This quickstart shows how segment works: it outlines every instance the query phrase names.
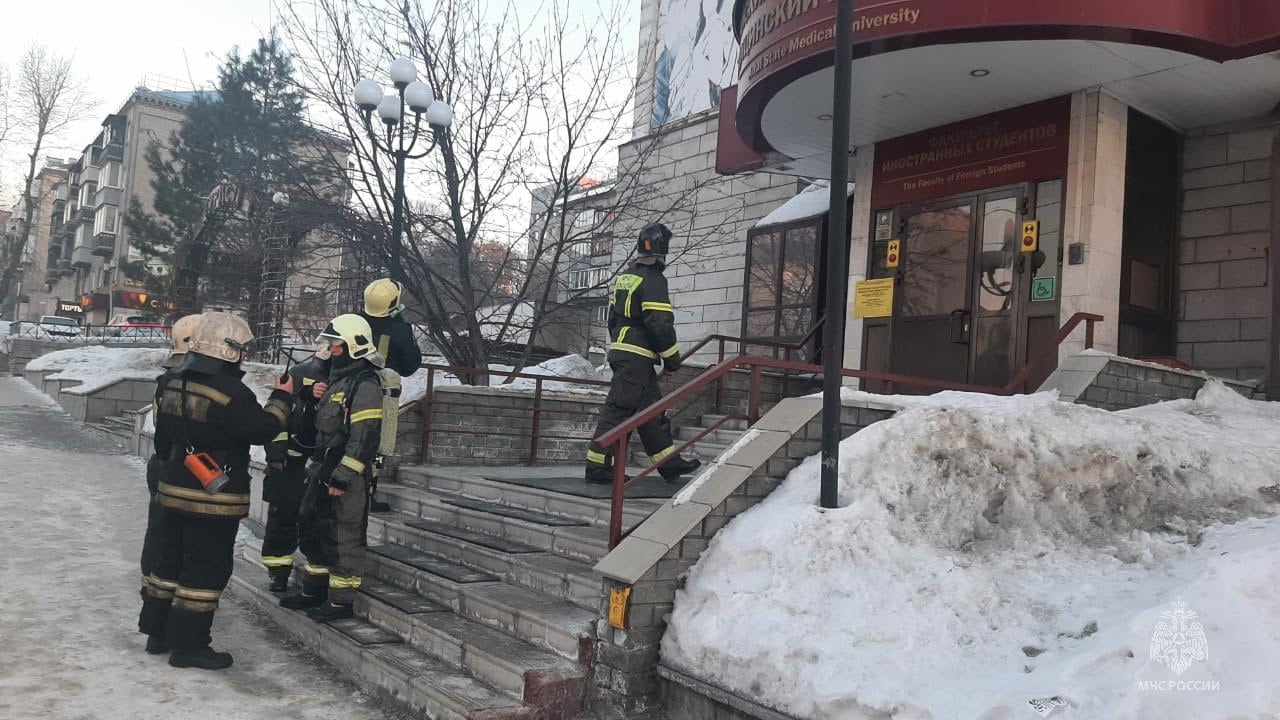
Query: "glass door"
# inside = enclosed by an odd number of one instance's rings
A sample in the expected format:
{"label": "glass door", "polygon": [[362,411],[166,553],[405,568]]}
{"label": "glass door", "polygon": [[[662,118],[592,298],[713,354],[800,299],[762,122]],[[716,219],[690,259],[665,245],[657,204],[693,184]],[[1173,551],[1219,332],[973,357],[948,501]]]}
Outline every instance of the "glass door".
{"label": "glass door", "polygon": [[1002,386],[1012,378],[1017,352],[1022,300],[1026,295],[1024,276],[1025,254],[1020,251],[1020,209],[1023,196],[1021,192],[1011,191],[981,196],[978,203],[979,213],[977,224],[978,240],[974,265],[974,293],[971,337],[972,363],[971,382],[986,386]]}

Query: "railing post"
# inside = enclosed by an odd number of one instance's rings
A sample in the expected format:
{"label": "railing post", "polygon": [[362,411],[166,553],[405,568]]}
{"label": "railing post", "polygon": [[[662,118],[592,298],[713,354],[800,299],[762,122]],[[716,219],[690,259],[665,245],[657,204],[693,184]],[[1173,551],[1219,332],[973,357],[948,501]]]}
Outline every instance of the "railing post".
{"label": "railing post", "polygon": [[760,399],[762,379],[762,367],[754,363],[751,368],[751,372],[749,402],[748,416],[749,424],[753,424],[760,418]]}
{"label": "railing post", "polygon": [[611,550],[619,544],[622,538],[623,506],[625,496],[626,458],[629,436],[628,432],[618,440],[613,469],[614,473],[611,494],[610,523],[609,532],[609,549]]}
{"label": "railing post", "polygon": [[1086,349],[1092,349],[1094,346],[1094,329],[1095,321],[1091,319],[1086,319],[1085,346]]}
{"label": "railing post", "polygon": [[429,462],[429,453],[430,437],[432,429],[432,410],[434,402],[434,397],[433,393],[435,372],[434,368],[428,368],[427,381],[424,398],[420,402],[421,412],[423,419],[423,432],[420,455],[420,462],[425,464]]}
{"label": "railing post", "polygon": [[532,428],[530,443],[529,466],[536,465],[540,425],[541,405],[543,382],[541,378],[535,379],[535,389],[533,413]]}
{"label": "railing post", "polygon": [[[715,397],[715,405],[714,414],[723,414],[723,397],[724,381],[722,375],[717,381],[717,385]],[[718,364],[724,363],[725,347],[725,339],[721,336],[718,340]]]}

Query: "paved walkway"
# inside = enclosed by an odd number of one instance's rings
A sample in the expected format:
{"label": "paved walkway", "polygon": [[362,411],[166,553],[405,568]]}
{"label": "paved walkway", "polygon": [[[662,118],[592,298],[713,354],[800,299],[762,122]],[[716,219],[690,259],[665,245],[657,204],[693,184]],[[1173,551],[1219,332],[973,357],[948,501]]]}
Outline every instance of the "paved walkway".
{"label": "paved walkway", "polygon": [[144,637],[136,632],[139,580],[138,553],[145,522],[146,493],[141,461],[127,456],[104,436],[79,426],[21,379],[0,377],[0,719],[134,720],[190,718],[194,720],[268,719],[366,720],[401,717],[344,682],[332,680],[335,670],[284,639],[282,633],[225,597],[214,627],[214,647],[232,652],[236,665],[220,673],[169,668],[165,658],[143,653]]}

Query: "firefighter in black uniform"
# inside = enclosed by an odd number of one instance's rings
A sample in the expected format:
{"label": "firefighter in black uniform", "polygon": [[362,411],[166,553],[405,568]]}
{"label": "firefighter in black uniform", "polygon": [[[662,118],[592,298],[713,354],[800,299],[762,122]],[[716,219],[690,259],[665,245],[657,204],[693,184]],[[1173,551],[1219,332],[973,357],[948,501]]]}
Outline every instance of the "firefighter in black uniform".
{"label": "firefighter in black uniform", "polygon": [[327,344],[313,356],[288,369],[296,390],[293,408],[286,428],[266,448],[267,469],[263,490],[263,501],[269,504],[267,521],[261,552],[262,560],[268,571],[271,592],[286,593],[293,568],[293,554],[298,546],[299,529],[298,522],[299,509],[305,485],[305,467],[307,459],[316,445],[315,418],[319,400],[314,391],[316,384],[326,382],[329,374],[329,357]]}
{"label": "firefighter in black uniform", "polygon": [[250,502],[249,446],[268,443],[282,430],[291,408],[292,380],[278,382],[265,408],[259,405],[252,391],[242,383],[243,372],[238,368],[253,337],[245,320],[225,313],[205,313],[192,332],[188,357],[167,383],[160,401],[155,434],[156,452],[166,459],[157,493],[162,508],[159,536],[159,555],[151,573],[139,621],[139,629],[149,636],[148,652],[162,652],[166,645],[173,650],[168,662],[173,666],[223,670],[233,662],[229,653],[212,651],[210,632],[219,598],[232,573],[234,545],[240,519],[248,514]]}
{"label": "firefighter in black uniform", "polygon": [[[661,360],[667,373],[678,369],[681,363],[674,323],[674,311],[663,271],[672,233],[661,223],[645,226],[638,238],[637,259],[631,268],[616,279],[610,305],[609,327],[611,343],[607,359],[613,371],[612,382],[593,437],[597,438],[661,398],[655,366]],[[699,460],[676,457],[669,419],[663,414],[639,427],[639,434],[646,452],[667,481],[672,481],[700,466]],[[613,447],[602,447],[593,441],[587,451],[586,480],[590,483],[611,483],[613,479]]]}
{"label": "firefighter in black uniform", "polygon": [[326,392],[316,414],[316,448],[307,467],[307,487],[303,503],[300,544],[307,559],[302,590],[282,598],[279,605],[291,609],[309,608],[308,613],[316,622],[353,617],[352,605],[363,578],[368,517],[369,480],[379,446],[383,413],[383,395],[378,373],[383,360],[373,346],[372,330],[360,315],[349,314],[336,317],[321,335],[330,342],[331,371]]}
{"label": "firefighter in black uniform", "polygon": [[[373,334],[374,346],[385,361],[385,367],[397,373],[403,380],[419,370],[422,363],[422,356],[410,324],[403,319],[402,314],[405,308],[402,302],[403,289],[400,284],[389,278],[381,278],[367,285],[364,294],[364,308],[361,314],[369,324]],[[388,503],[376,499],[377,468],[375,472],[370,495],[370,508],[372,512],[386,512],[391,509]]]}
{"label": "firefighter in black uniform", "polygon": [[[166,458],[154,452],[147,462],[146,478],[149,494],[148,518],[140,559],[142,578],[142,597],[146,597],[148,581],[157,557],[160,520],[162,508],[157,495],[157,489],[163,473]],[[187,315],[174,322],[170,332],[173,349],[171,355],[160,365],[166,371],[157,378],[157,385],[152,404],[152,418],[154,426],[161,398],[168,379],[174,375],[188,352],[190,337],[200,315]]]}

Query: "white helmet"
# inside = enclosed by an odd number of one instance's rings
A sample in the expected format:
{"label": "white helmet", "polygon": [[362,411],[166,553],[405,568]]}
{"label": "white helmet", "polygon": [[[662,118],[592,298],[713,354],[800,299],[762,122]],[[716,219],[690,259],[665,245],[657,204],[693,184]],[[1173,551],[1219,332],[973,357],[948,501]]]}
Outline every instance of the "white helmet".
{"label": "white helmet", "polygon": [[249,326],[245,320],[232,314],[220,312],[213,312],[202,315],[192,330],[189,345],[189,352],[233,363],[239,362],[249,350],[249,344],[254,338]]}
{"label": "white helmet", "polygon": [[202,316],[198,314],[192,314],[183,317],[175,321],[170,331],[174,355],[185,355],[188,351],[194,330]]}

